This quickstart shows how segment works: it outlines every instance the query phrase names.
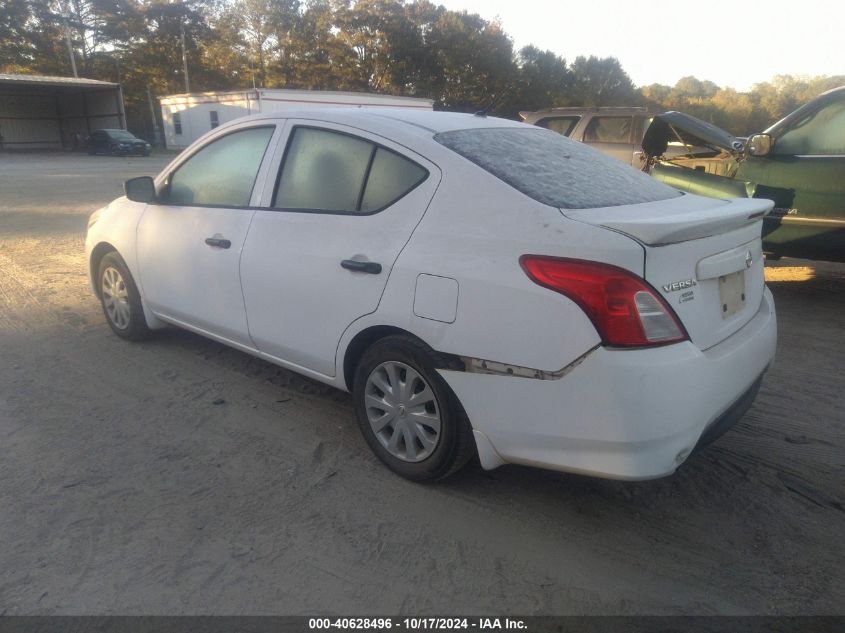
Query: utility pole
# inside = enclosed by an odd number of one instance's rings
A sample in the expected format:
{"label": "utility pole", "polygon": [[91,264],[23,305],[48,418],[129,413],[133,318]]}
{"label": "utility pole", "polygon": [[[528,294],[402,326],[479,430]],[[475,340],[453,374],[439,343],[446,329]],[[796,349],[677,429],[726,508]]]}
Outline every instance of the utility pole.
{"label": "utility pole", "polygon": [[162,146],[161,140],[159,133],[156,116],[149,84],[146,87],[146,92],[152,121],[153,143],[156,146]]}
{"label": "utility pole", "polygon": [[64,12],[63,17],[65,36],[67,46],[71,65],[74,78],[78,78],[78,75],[73,48],[71,39],[69,23],[69,7],[67,2],[64,3]]}
{"label": "utility pole", "polygon": [[190,94],[190,88],[186,53],[185,42],[185,34],[184,23],[180,21],[180,36],[182,52],[182,56],[183,68],[185,84],[185,92]]}

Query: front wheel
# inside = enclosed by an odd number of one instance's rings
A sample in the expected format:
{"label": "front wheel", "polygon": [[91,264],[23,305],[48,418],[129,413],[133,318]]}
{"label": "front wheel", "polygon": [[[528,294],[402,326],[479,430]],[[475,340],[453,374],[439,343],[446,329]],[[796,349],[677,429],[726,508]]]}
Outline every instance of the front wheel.
{"label": "front wheel", "polygon": [[116,252],[110,252],[103,257],[98,268],[98,288],[103,311],[109,325],[116,335],[128,340],[139,340],[149,333],[144,315],[140,294],[124,261]]}
{"label": "front wheel", "polygon": [[397,474],[415,481],[429,481],[445,478],[462,468],[475,452],[471,427],[459,402],[435,368],[448,362],[418,340],[399,335],[383,338],[365,352],[356,370],[353,386],[353,396],[357,420],[366,441],[375,454]]}

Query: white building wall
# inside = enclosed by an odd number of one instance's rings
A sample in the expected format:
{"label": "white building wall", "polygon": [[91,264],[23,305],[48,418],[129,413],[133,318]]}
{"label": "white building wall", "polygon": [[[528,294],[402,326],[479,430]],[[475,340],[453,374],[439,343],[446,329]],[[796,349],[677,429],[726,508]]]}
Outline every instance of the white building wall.
{"label": "white building wall", "polygon": [[[168,96],[160,98],[165,141],[168,148],[183,149],[211,129],[211,112],[216,111],[220,124],[251,114],[317,107],[392,107],[432,109],[432,100],[361,93],[276,89],[264,89],[236,92],[204,93]],[[175,134],[174,113],[180,113],[182,135]]]}
{"label": "white building wall", "polygon": [[[212,129],[211,120],[211,111],[217,112],[218,122],[221,125],[231,120],[259,112],[255,92],[250,91],[234,93],[208,93],[161,98],[161,107],[165,142],[167,147],[173,149],[185,148],[198,138]],[[178,113],[181,120],[182,134],[177,134],[173,116]]]}

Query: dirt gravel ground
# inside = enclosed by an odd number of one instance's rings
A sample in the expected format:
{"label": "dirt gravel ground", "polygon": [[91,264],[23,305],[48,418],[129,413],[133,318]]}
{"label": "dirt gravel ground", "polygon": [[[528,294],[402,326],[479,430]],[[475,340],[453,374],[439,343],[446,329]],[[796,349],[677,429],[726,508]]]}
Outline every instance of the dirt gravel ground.
{"label": "dirt gravel ground", "polygon": [[473,465],[444,484],[425,487],[404,481],[382,468],[358,434],[348,396],[184,331],[165,331],[144,344],[125,344],[111,333],[87,284],[82,246],[88,213],[120,194],[124,178],[157,172],[170,157],[134,158],[0,154],[0,614],[503,614],[842,614],[845,603],[842,538],[845,533],[845,266],[783,260],[768,270],[781,324],[778,357],[752,410],[730,433],[688,461],[672,478],[640,483],[618,483],[510,466],[488,473]]}

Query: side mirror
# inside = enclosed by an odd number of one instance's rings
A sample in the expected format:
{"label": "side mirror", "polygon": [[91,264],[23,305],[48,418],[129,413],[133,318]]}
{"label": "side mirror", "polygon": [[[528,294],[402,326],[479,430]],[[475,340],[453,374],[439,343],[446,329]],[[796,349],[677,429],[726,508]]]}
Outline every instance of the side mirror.
{"label": "side mirror", "polygon": [[143,176],[130,179],[125,181],[124,188],[126,196],[129,200],[142,203],[150,203],[155,199],[156,193],[153,179],[148,176]]}
{"label": "side mirror", "polygon": [[756,156],[765,156],[770,153],[773,145],[773,138],[768,134],[757,134],[752,136],[751,136],[747,143],[747,151],[749,155]]}

